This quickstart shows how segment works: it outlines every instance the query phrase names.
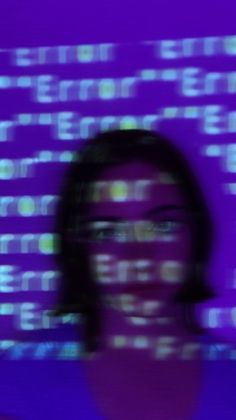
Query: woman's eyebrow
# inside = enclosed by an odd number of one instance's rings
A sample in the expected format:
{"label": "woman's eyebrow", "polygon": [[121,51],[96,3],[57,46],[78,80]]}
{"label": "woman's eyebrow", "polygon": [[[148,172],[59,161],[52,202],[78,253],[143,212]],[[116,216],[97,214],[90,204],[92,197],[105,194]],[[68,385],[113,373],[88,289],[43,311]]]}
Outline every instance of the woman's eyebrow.
{"label": "woman's eyebrow", "polygon": [[147,212],[146,215],[146,216],[150,217],[151,216],[157,215],[161,213],[169,211],[182,210],[187,210],[187,207],[182,205],[174,204],[167,204],[169,205],[164,205],[155,207]]}
{"label": "woman's eyebrow", "polygon": [[89,217],[83,220],[84,221],[89,223],[104,222],[111,222],[109,223],[115,222],[119,222],[124,221],[124,218],[120,218],[111,216],[101,216],[97,217]]}
{"label": "woman's eyebrow", "polygon": [[[147,217],[151,217],[168,211],[183,210],[187,210],[187,207],[182,205],[174,204],[169,204],[167,205],[157,206],[146,212],[145,216]],[[90,217],[83,219],[83,222],[91,223],[102,222],[115,223],[119,222],[123,222],[127,220],[127,218],[123,217],[118,217],[107,215],[102,215],[104,216]]]}

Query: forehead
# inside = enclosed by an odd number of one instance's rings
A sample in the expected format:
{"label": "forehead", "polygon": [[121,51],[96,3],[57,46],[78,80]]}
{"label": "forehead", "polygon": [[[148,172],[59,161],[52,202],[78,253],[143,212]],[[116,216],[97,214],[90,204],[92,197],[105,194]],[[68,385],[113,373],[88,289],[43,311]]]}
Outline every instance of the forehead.
{"label": "forehead", "polygon": [[171,174],[170,170],[164,170],[157,166],[151,163],[141,160],[134,160],[129,162],[116,164],[102,171],[99,178],[105,180],[105,179],[110,180],[115,179],[134,180],[139,179],[144,177],[148,178],[152,178],[156,176],[161,172],[165,172]]}
{"label": "forehead", "polygon": [[90,184],[90,196],[88,208],[88,215],[92,217],[113,217],[130,218],[128,219],[143,217],[147,213],[153,209],[169,205],[184,206],[186,205],[182,187],[173,172],[158,167],[150,163],[140,160],[117,165],[108,168],[101,172],[98,178]]}

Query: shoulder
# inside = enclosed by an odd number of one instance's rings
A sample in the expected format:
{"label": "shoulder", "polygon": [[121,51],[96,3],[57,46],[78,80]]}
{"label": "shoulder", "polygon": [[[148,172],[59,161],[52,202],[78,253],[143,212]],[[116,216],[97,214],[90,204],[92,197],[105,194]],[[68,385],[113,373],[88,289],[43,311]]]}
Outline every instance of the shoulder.
{"label": "shoulder", "polygon": [[205,420],[211,418],[229,420],[235,420],[236,413],[235,404],[236,376],[236,346],[229,342],[223,342],[223,340],[218,339],[211,334],[203,334],[200,339],[203,353],[203,378],[201,390],[199,396],[199,400],[193,420]]}

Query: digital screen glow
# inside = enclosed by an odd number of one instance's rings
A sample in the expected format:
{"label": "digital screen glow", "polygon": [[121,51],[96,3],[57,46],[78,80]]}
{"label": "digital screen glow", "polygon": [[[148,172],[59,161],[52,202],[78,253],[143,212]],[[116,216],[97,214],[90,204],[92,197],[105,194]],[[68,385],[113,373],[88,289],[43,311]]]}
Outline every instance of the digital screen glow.
{"label": "digital screen glow", "polygon": [[[230,31],[225,35],[200,31],[195,36],[174,34],[172,38],[158,32],[156,36],[132,41],[112,41],[115,37],[103,36],[96,42],[80,41],[80,37],[73,36],[57,42],[38,38],[9,46],[1,42],[0,55],[0,100],[3,105],[0,111],[0,262],[0,359],[4,361],[50,361],[65,362],[88,360],[80,337],[83,326],[83,317],[72,313],[53,318],[52,312],[57,302],[61,275],[54,258],[57,252],[57,236],[54,231],[55,210],[60,198],[60,189],[68,167],[74,160],[77,151],[98,132],[119,128],[127,130],[138,128],[164,133],[182,150],[198,179],[218,230],[214,251],[207,272],[208,280],[217,294],[216,298],[198,306],[198,319],[216,343],[208,342],[202,347],[204,361],[234,361],[236,357],[236,266],[235,259],[236,229],[235,208],[236,186],[235,176],[236,172],[236,110],[235,106],[236,82],[235,60],[236,52],[236,35]],[[182,341],[172,334],[156,337],[145,333],[145,325],[153,329],[154,322],[138,316],[130,316],[126,333],[109,334],[110,349],[146,351],[154,361],[193,360],[200,345],[198,341]],[[96,203],[105,201],[120,203],[129,200],[145,201],[152,181],[143,178],[137,181],[97,181],[88,189],[87,200]],[[183,268],[177,261],[171,260],[154,267],[146,257],[132,261],[128,257],[117,262],[116,271],[121,282],[136,275],[143,281],[151,270],[160,273],[167,282],[177,283]],[[101,284],[105,286],[112,282],[109,271],[114,261],[109,253],[101,251],[92,260]],[[131,312],[139,303],[126,295],[119,301],[107,299],[114,308],[120,306]],[[152,312],[161,308],[162,302],[150,300],[149,304],[143,304],[142,311]],[[156,181],[164,183],[176,183],[163,172]],[[156,322],[163,325],[169,321],[164,315]],[[147,243],[153,239],[151,234],[144,239]],[[142,221],[139,233],[143,238]],[[162,241],[175,240],[167,236]],[[105,407],[105,412],[110,413],[110,408]]]}
{"label": "digital screen glow", "polygon": [[[167,122],[170,126],[176,121],[183,126],[191,122],[192,130],[198,131],[198,143],[190,144],[192,139],[180,139],[189,143],[190,157],[197,152],[202,166],[202,184],[208,176],[206,169],[211,164],[221,182],[210,186],[212,195],[218,190],[217,195],[230,203],[235,195],[234,174],[236,170],[236,145],[224,138],[236,131],[236,111],[225,102],[225,95],[234,95],[236,88],[236,75],[232,65],[236,51],[235,36],[147,41],[131,44],[106,43],[94,45],[69,45],[28,47],[11,49],[1,49],[0,54],[6,65],[0,77],[0,93],[3,103],[7,103],[7,113],[3,108],[0,126],[0,145],[1,149],[0,172],[3,193],[0,199],[0,211],[2,222],[0,245],[1,254],[5,261],[0,270],[1,305],[0,310],[2,323],[7,325],[7,331],[1,330],[1,347],[7,349],[10,358],[16,330],[28,330],[35,338],[35,330],[56,329],[62,324],[75,321],[73,315],[65,321],[52,320],[47,311],[52,307],[60,273],[52,262],[56,238],[51,231],[55,206],[59,199],[58,190],[66,168],[73,159],[73,153],[89,138],[97,132],[115,128],[142,128],[159,131]],[[210,328],[234,328],[234,308],[210,308],[204,315]],[[225,290],[234,290],[234,278],[235,266],[229,269],[222,283]],[[226,56],[228,65],[217,72],[211,64],[215,57]],[[140,50],[136,60],[132,59],[127,72],[127,54]],[[197,60],[198,66],[191,65],[193,59]]]}

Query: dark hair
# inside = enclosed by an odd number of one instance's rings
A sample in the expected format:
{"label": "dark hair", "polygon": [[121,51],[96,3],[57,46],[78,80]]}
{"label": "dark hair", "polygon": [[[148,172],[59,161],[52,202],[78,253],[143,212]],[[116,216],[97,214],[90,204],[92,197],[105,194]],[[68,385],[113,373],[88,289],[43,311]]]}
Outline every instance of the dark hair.
{"label": "dark hair", "polygon": [[87,141],[76,154],[66,176],[56,214],[56,232],[58,240],[58,252],[56,256],[57,263],[61,271],[62,277],[58,309],[54,312],[58,315],[69,313],[77,313],[82,314],[85,323],[84,338],[86,349],[91,352],[96,349],[100,330],[99,291],[90,273],[86,248],[75,240],[79,220],[86,212],[86,204],[85,196],[88,183],[95,180],[104,169],[117,164],[139,159],[152,163],[162,169],[169,170],[179,180],[188,205],[189,211],[193,219],[192,230],[193,238],[192,261],[190,277],[181,287],[174,301],[182,303],[184,308],[189,311],[192,330],[198,331],[191,312],[194,303],[204,301],[216,295],[213,291],[205,278],[205,266],[209,260],[212,250],[214,239],[214,225],[205,198],[195,176],[182,152],[168,139],[161,134],[142,129],[122,130],[119,129],[97,134],[93,139]]}

